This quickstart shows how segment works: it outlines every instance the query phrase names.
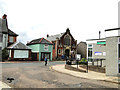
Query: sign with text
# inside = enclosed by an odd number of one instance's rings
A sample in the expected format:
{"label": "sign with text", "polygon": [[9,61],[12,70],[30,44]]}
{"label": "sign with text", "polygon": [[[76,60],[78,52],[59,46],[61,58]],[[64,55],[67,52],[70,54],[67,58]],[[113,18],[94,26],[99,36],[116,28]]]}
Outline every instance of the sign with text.
{"label": "sign with text", "polygon": [[81,59],[81,54],[76,54],[76,59],[79,60]]}
{"label": "sign with text", "polygon": [[94,54],[98,56],[101,56],[102,54],[102,52],[95,52]]}

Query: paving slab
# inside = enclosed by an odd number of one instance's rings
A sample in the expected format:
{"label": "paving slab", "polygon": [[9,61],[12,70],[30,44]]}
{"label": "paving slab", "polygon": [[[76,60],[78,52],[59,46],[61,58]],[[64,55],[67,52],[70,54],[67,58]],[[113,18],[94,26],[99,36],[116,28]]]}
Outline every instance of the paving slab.
{"label": "paving slab", "polygon": [[1,81],[0,82],[0,90],[3,88],[11,88],[11,87]]}

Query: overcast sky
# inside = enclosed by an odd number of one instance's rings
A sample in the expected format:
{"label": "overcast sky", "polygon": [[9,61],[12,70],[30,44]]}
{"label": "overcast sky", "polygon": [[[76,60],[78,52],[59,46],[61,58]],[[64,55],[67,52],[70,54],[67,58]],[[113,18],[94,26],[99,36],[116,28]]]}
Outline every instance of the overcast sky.
{"label": "overcast sky", "polygon": [[78,43],[81,41],[86,41],[86,39],[91,39],[98,38],[99,32],[100,30],[102,33],[102,37],[104,37],[105,36],[104,31],[105,29],[116,28],[118,27],[118,1],[120,0],[0,0],[0,16],[1,18],[3,14],[7,14],[8,24],[8,25],[10,29],[18,34],[19,34],[18,41],[20,41],[26,44],[27,42],[28,41],[39,38],[44,37],[46,38],[46,34],[53,35],[65,32],[67,28],[69,28],[71,33],[73,36],[78,42]]}

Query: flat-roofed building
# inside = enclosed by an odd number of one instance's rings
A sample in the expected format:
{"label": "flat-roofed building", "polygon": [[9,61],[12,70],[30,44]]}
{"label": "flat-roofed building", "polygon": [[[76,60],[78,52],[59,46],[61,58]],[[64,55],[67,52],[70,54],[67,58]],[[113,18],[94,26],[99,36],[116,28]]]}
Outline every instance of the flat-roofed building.
{"label": "flat-roofed building", "polygon": [[103,63],[103,67],[104,65],[106,69],[106,75],[117,76],[120,74],[120,28],[112,28],[114,29],[109,29],[105,30],[106,37],[105,38],[95,39],[90,39],[86,40],[87,42],[87,56],[88,60],[91,59],[105,59]]}

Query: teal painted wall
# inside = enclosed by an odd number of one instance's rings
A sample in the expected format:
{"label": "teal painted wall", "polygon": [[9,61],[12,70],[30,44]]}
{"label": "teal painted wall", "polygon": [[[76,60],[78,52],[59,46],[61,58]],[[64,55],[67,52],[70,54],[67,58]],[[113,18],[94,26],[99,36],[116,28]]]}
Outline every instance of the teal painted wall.
{"label": "teal painted wall", "polygon": [[45,44],[40,44],[40,50],[38,51],[40,51],[39,55],[39,59],[41,59],[41,52],[51,52],[50,61],[52,61],[52,45],[48,45],[48,50],[45,50],[44,48]]}
{"label": "teal painted wall", "polygon": [[32,45],[28,45],[31,49],[32,47],[32,52],[39,52],[39,44],[34,44]]}
{"label": "teal painted wall", "polygon": [[52,45],[48,45],[48,50],[45,50],[44,48],[45,44],[35,44],[31,45],[27,45],[31,48],[32,48],[32,52],[39,52],[39,61],[41,61],[41,52],[51,52],[50,61],[52,61]]}

